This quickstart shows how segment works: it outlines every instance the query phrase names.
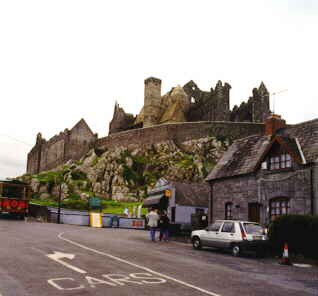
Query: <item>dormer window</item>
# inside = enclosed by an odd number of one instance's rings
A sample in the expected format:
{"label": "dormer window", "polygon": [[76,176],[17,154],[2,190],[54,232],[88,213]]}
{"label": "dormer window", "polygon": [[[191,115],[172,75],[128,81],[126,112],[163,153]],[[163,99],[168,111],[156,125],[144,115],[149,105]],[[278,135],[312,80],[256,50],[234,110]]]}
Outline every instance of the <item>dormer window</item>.
{"label": "dormer window", "polygon": [[272,156],[269,157],[269,169],[272,170],[276,170],[280,169],[289,168],[292,166],[292,160],[290,155],[286,153],[284,153],[284,154]]}

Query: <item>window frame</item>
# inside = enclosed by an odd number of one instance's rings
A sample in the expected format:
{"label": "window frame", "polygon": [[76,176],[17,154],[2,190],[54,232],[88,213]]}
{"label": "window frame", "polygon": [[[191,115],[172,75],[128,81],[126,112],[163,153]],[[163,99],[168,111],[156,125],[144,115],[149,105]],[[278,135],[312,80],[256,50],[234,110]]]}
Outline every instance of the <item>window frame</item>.
{"label": "window frame", "polygon": [[278,198],[274,198],[269,201],[269,217],[270,221],[274,221],[277,218],[283,215],[286,215],[290,213],[290,198],[284,197],[276,197]]}
{"label": "window frame", "polygon": [[[225,221],[222,226],[221,232],[226,233],[235,233],[235,227],[234,222],[229,221]],[[231,228],[227,229],[223,229],[229,226],[230,224]]]}
{"label": "window frame", "polygon": [[292,168],[292,158],[290,154],[288,153],[282,153],[278,154],[270,155],[268,158],[268,170],[272,171],[277,170],[288,169]]}
{"label": "window frame", "polygon": [[[221,227],[223,224],[223,222],[217,221],[212,224],[208,226],[208,231],[218,232],[221,228]],[[213,229],[213,226],[216,226],[217,225],[219,226],[218,229]]]}
{"label": "window frame", "polygon": [[225,205],[225,220],[233,220],[233,202],[226,202]]}

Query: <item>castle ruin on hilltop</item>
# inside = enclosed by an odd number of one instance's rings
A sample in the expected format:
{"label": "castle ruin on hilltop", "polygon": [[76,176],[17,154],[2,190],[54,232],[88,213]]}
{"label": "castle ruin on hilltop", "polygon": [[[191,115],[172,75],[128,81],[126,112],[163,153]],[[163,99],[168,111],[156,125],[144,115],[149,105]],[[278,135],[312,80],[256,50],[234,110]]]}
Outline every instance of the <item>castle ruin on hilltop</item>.
{"label": "castle ruin on hilltop", "polygon": [[145,80],[144,106],[138,115],[127,114],[116,101],[113,117],[109,125],[109,135],[100,139],[92,132],[83,118],[70,130],[66,129],[62,132],[48,140],[44,139],[40,132],[37,136],[35,145],[28,154],[27,161],[27,173],[32,174],[55,168],[71,159],[78,160],[82,157],[92,148],[100,148],[115,149],[119,146],[127,147],[134,145],[152,144],[167,141],[179,142],[211,136],[235,139],[254,134],[264,133],[264,121],[270,113],[269,104],[269,93],[262,81],[259,88],[254,88],[251,96],[248,101],[230,110],[230,92],[231,86],[227,83],[217,82],[216,86],[208,91],[201,91],[194,81],[187,82],[183,87],[178,85],[162,96],[161,91],[161,79],[151,77]]}
{"label": "castle ruin on hilltop", "polygon": [[247,103],[243,103],[239,106],[234,106],[233,110],[230,110],[230,91],[231,87],[227,82],[223,85],[221,81],[218,81],[214,89],[212,87],[209,92],[200,90],[196,83],[191,80],[182,87],[178,85],[162,96],[161,93],[161,80],[153,77],[151,77],[145,80],[144,98],[144,106],[137,116],[125,113],[124,108],[123,110],[116,101],[113,118],[109,126],[109,134],[113,134],[122,131],[144,127],[150,127],[158,124],[182,122],[213,121],[253,122],[263,123],[270,113],[269,104],[269,93],[262,81],[258,89],[254,88],[252,97],[250,97]]}

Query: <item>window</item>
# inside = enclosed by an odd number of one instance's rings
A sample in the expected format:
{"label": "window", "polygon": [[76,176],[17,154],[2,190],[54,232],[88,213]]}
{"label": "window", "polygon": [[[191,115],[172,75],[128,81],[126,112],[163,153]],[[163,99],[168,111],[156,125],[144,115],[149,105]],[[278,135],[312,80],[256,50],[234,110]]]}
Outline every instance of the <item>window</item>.
{"label": "window", "polygon": [[234,227],[234,223],[232,222],[224,222],[222,229],[222,232],[230,233],[234,233],[235,231]]}
{"label": "window", "polygon": [[205,214],[204,209],[198,208],[195,209],[195,214],[200,215],[204,215]]}
{"label": "window", "polygon": [[220,228],[222,224],[222,222],[216,222],[214,223],[208,227],[208,230],[211,231],[219,231]]}
{"label": "window", "polygon": [[289,213],[290,206],[290,202],[288,198],[277,198],[270,201],[270,220],[272,221],[276,219],[278,217]]}
{"label": "window", "polygon": [[225,205],[225,220],[229,220],[233,219],[232,211],[233,207],[233,203],[231,202],[227,202]]}
{"label": "window", "polygon": [[283,154],[269,157],[269,169],[272,170],[282,169],[286,168],[290,168],[292,165],[292,160],[290,155],[286,153]]}

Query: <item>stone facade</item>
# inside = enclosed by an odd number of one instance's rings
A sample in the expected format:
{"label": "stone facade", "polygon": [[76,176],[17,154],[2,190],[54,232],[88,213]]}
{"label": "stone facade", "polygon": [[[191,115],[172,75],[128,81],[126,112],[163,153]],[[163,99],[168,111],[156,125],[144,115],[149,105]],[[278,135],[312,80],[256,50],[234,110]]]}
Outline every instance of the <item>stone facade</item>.
{"label": "stone facade", "polygon": [[264,134],[264,124],[244,122],[237,123],[233,122],[187,122],[185,123],[174,123],[157,125],[147,128],[143,128],[131,130],[113,134],[103,138],[101,138],[96,141],[96,147],[111,149],[121,146],[126,147],[132,145],[143,145],[159,143],[165,141],[172,140],[178,143],[189,140],[203,138],[209,136],[233,140],[253,134]]}
{"label": "stone facade", "polygon": [[211,184],[211,191],[209,217],[211,222],[217,219],[235,219],[255,221],[263,224],[267,224],[278,216],[288,213],[318,215],[318,119],[291,126],[287,126],[284,120],[280,116],[272,114],[265,122],[265,135],[254,135],[234,141],[210,173],[206,179]]}
{"label": "stone facade", "polygon": [[47,141],[42,137],[41,133],[37,134],[36,144],[28,154],[27,161],[27,172],[32,174],[55,168],[59,165],[64,163],[71,159],[76,160],[80,159],[89,149],[95,142],[98,136],[92,132],[84,120],[82,118],[71,130],[65,129],[64,131]]}
{"label": "stone facade", "polygon": [[241,176],[234,179],[218,180],[213,183],[213,203],[210,204],[211,208],[211,220],[221,219],[225,219],[225,209],[227,203],[232,203],[232,215],[233,219],[246,220],[244,221],[253,220],[249,211],[249,205],[257,205],[259,208],[259,222],[266,225],[270,222],[270,201],[281,197],[290,199],[290,205],[289,212],[296,214],[312,214],[311,185],[311,180],[312,172],[311,168],[299,167],[293,171],[274,173],[268,173],[261,169],[256,175],[246,176]]}
{"label": "stone facade", "polygon": [[230,92],[231,86],[227,83],[224,84],[219,80],[214,89],[212,88],[208,91],[202,91],[192,79],[182,87],[178,85],[162,96],[161,93],[161,80],[157,78],[151,77],[145,80],[144,101],[144,105],[139,114],[135,117],[131,114],[126,114],[122,108],[118,108],[116,102],[113,118],[109,127],[109,134],[113,134],[119,131],[123,131],[143,127],[148,127],[164,123],[188,122],[205,121],[218,121],[251,122],[262,123],[270,113],[269,104],[269,93],[262,81],[259,88],[253,88],[253,97],[250,97],[247,103],[243,102],[240,106],[235,106],[231,112],[230,107]]}
{"label": "stone facade", "polygon": [[243,107],[235,108],[231,112],[229,106],[229,92],[231,87],[227,82],[223,85],[221,81],[216,84],[215,89],[211,88],[210,92],[201,91],[192,80],[182,87],[178,85],[162,96],[161,92],[161,80],[153,77],[145,79],[144,105],[140,113],[136,116],[125,113],[124,109],[115,102],[114,115],[109,126],[109,136],[98,139],[83,119],[70,130],[66,130],[46,141],[39,132],[35,145],[28,154],[27,173],[37,173],[54,168],[71,159],[78,160],[88,151],[90,147],[111,149],[119,145],[122,146],[150,144],[173,140],[177,142],[184,141],[212,136],[220,138],[228,138],[232,140],[253,134],[260,134],[264,132],[264,126],[261,119],[269,112],[269,97],[265,85],[261,84],[260,88],[253,91],[253,95],[248,104],[242,104]]}

